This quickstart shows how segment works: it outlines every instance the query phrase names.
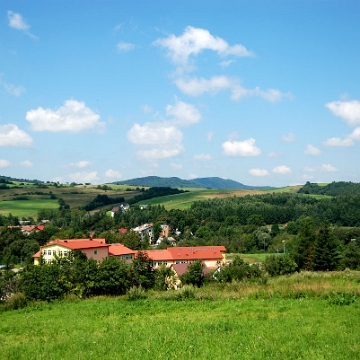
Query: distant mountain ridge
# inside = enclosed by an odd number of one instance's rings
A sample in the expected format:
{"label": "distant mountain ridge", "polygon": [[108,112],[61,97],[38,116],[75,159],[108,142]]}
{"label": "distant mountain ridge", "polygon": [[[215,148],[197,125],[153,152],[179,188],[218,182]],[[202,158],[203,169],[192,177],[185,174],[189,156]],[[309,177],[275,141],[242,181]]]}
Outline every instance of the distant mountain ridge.
{"label": "distant mountain ridge", "polygon": [[236,190],[253,190],[257,189],[272,188],[267,186],[265,187],[257,187],[245,185],[236,181],[229,179],[224,179],[217,177],[200,178],[196,178],[191,180],[184,180],[177,177],[169,177],[169,178],[154,176],[147,176],[149,177],[136,178],[128,180],[112,182],[115,184],[122,184],[139,186],[156,187],[165,187],[188,188],[206,188]]}

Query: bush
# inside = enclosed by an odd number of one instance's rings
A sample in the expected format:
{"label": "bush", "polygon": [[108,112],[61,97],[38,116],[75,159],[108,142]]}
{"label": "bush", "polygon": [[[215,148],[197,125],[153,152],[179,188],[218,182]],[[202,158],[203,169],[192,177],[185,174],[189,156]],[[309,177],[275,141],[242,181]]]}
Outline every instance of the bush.
{"label": "bush", "polygon": [[175,297],[178,301],[191,299],[195,299],[195,294],[194,287],[191,285],[185,285],[183,288],[178,291]]}
{"label": "bush", "polygon": [[138,287],[134,286],[132,287],[131,287],[127,293],[127,296],[128,300],[137,300],[146,299],[147,297],[146,291],[140,286]]}
{"label": "bush", "polygon": [[294,273],[297,269],[297,265],[293,259],[287,254],[283,255],[277,255],[279,256],[271,255],[266,257],[264,263],[264,267],[265,271],[267,271],[270,276],[275,276],[289,274]]}
{"label": "bush", "polygon": [[9,310],[15,310],[23,308],[27,306],[27,300],[25,294],[21,292],[19,292],[10,297],[10,298],[6,304],[6,308]]}

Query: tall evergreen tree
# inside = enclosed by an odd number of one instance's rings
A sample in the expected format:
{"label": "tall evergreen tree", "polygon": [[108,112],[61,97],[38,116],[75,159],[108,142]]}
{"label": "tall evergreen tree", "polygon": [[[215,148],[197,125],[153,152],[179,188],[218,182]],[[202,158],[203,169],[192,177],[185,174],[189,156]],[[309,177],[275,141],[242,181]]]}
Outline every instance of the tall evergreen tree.
{"label": "tall evergreen tree", "polygon": [[334,235],[328,223],[324,223],[320,228],[316,238],[314,249],[314,270],[326,271],[326,270],[330,271],[334,270],[338,267],[340,258],[340,244],[338,239]]}

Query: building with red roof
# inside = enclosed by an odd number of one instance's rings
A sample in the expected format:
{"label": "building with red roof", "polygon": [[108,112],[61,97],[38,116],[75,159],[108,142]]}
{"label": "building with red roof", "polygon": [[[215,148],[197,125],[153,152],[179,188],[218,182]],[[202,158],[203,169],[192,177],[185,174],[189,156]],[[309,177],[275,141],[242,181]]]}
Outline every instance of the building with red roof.
{"label": "building with red roof", "polygon": [[128,248],[124,245],[120,243],[112,243],[114,244],[110,244],[109,251],[109,257],[116,257],[124,261],[128,264],[132,262],[133,261],[135,257],[136,251]]}
{"label": "building with red roof", "polygon": [[156,268],[162,265],[169,266],[176,264],[181,264],[192,263],[198,260],[202,260],[207,268],[217,268],[219,264],[224,262],[224,254],[227,249],[223,246],[198,246],[196,247],[170,247],[165,250],[148,250],[144,251],[153,262],[153,266]]}
{"label": "building with red roof", "polygon": [[106,243],[105,238],[99,239],[72,239],[58,240],[52,241],[45,245],[40,247],[40,250],[33,256],[35,265],[38,265],[40,257],[42,257],[45,263],[50,263],[54,260],[55,256],[60,257],[64,257],[68,255],[71,251],[79,250],[85,254],[86,256],[100,262],[109,256],[109,249],[110,245]]}

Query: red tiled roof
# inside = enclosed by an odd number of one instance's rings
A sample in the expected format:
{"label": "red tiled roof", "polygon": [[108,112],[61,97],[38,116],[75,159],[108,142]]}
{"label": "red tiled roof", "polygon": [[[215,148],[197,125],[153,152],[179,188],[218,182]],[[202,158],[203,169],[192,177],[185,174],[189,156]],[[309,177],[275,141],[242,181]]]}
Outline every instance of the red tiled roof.
{"label": "red tiled roof", "polygon": [[127,230],[126,228],[119,228],[118,231],[119,233],[124,234],[128,231]]}
{"label": "red tiled roof", "polygon": [[109,256],[118,256],[130,254],[134,254],[137,252],[128,248],[124,245],[119,243],[113,243],[115,244],[110,244],[109,251]]}
{"label": "red tiled roof", "polygon": [[226,248],[223,246],[201,246],[197,247],[170,247],[165,250],[147,250],[143,251],[148,255],[150,259],[156,261],[173,260],[171,261],[182,260],[190,261],[199,259],[206,260],[215,260],[222,259],[222,252],[226,252]]}

